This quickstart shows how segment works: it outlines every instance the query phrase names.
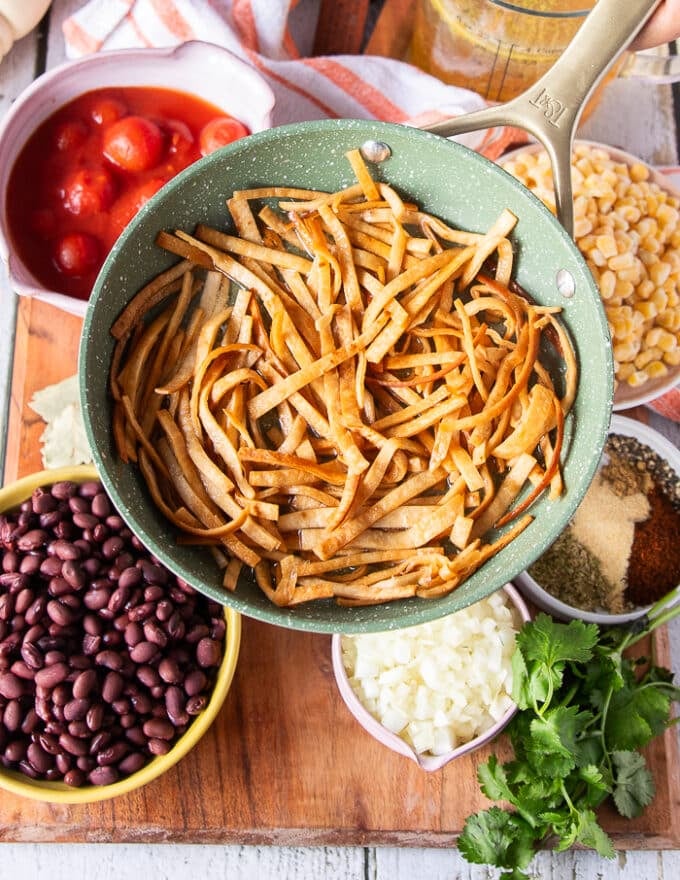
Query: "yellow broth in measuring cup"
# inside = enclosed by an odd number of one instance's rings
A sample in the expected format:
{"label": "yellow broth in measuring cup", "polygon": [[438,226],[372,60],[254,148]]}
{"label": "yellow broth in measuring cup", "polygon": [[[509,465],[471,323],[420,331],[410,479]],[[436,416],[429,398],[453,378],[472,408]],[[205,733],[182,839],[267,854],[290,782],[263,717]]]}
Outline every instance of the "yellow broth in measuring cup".
{"label": "yellow broth in measuring cup", "polygon": [[497,0],[416,0],[415,18],[408,60],[446,82],[473,90],[491,102],[502,102],[512,99],[536,82],[552,65],[570,42],[594,4],[596,0],[514,0],[508,3]]}

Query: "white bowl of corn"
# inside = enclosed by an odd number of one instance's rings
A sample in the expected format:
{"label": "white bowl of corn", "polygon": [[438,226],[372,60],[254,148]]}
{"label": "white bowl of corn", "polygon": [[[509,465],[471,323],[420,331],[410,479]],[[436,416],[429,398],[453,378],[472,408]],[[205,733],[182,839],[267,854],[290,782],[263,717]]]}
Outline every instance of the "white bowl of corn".
{"label": "white bowl of corn", "polygon": [[[667,176],[635,156],[617,148],[585,140],[575,140],[572,161],[572,180],[574,199],[574,240],[583,254],[600,290],[612,338],[616,384],[613,410],[620,410],[650,402],[680,382],[680,191]],[[522,182],[555,211],[551,163],[541,144],[530,144],[505,155],[499,161],[503,168]]]}

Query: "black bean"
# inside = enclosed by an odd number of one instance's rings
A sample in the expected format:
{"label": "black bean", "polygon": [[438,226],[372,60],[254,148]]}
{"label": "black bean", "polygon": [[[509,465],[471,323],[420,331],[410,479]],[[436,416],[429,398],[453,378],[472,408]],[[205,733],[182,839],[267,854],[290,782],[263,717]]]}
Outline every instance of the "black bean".
{"label": "black bean", "polygon": [[17,660],[10,666],[10,671],[19,678],[25,681],[33,681],[35,674],[35,669],[30,667],[22,660]]}
{"label": "black bean", "polygon": [[103,766],[92,769],[87,778],[91,784],[96,786],[101,785],[108,785],[117,781],[119,777],[118,771],[113,766]]}
{"label": "black bean", "polygon": [[140,770],[146,764],[146,757],[140,752],[132,752],[122,759],[118,765],[120,772],[127,776]]}
{"label": "black bean", "polygon": [[142,727],[143,731],[149,738],[154,739],[171,740],[175,732],[173,724],[169,721],[162,718],[153,717],[145,721]]}
{"label": "black bean", "polygon": [[130,658],[136,663],[141,664],[147,664],[154,659],[155,659],[159,652],[159,649],[157,645],[148,641],[141,641],[130,649],[129,654]]}
{"label": "black bean", "polygon": [[209,638],[202,638],[198,643],[196,647],[196,658],[199,665],[204,668],[218,666],[221,661],[221,646],[219,642]]}
{"label": "black bean", "polygon": [[59,744],[65,751],[74,756],[78,757],[87,755],[89,748],[86,740],[76,737],[69,733],[65,732],[59,736]]}
{"label": "black bean", "polygon": [[169,657],[165,657],[158,663],[158,672],[161,679],[167,683],[175,684],[182,680],[182,673],[177,661]]}
{"label": "black bean", "polygon": [[39,487],[33,492],[31,501],[33,512],[37,514],[44,514],[48,512],[56,510],[57,506],[57,499],[48,491]]}
{"label": "black bean", "polygon": [[80,590],[86,585],[87,577],[85,571],[79,561],[70,559],[64,561],[62,567],[61,576],[69,585],[73,590]]}
{"label": "black bean", "polygon": [[81,787],[86,780],[86,775],[81,769],[73,768],[66,771],[63,779],[64,783],[72,787]]}
{"label": "black bean", "polygon": [[42,554],[38,553],[24,555],[19,564],[18,571],[28,576],[34,575],[35,573],[39,571],[44,558]]}
{"label": "black bean", "polygon": [[99,730],[103,723],[105,715],[104,706],[100,703],[94,703],[89,709],[86,715],[85,720],[88,727],[91,731],[95,732]]}
{"label": "black bean", "polygon": [[32,529],[23,534],[17,539],[16,546],[19,551],[24,552],[34,551],[43,546],[47,543],[49,537],[47,531],[43,529]]}
{"label": "black bean", "polygon": [[190,715],[197,715],[204,710],[208,702],[207,696],[200,694],[191,697],[187,700],[186,707],[186,712]]}
{"label": "black bean", "polygon": [[54,497],[58,499],[67,500],[75,495],[77,491],[77,483],[70,481],[61,481],[53,484],[51,488],[51,492]]}
{"label": "black bean", "polygon": [[2,722],[7,730],[11,732],[15,732],[19,730],[24,716],[24,712],[18,699],[11,699],[5,707],[2,716]]}
{"label": "black bean", "polygon": [[85,698],[71,700],[64,705],[64,714],[65,720],[69,722],[82,720],[85,718],[90,707],[90,701]]}
{"label": "black bean", "polygon": [[97,685],[97,673],[93,668],[88,668],[79,673],[73,683],[72,690],[74,698],[81,699],[88,697]]}
{"label": "black bean", "polygon": [[184,693],[178,686],[174,685],[166,689],[165,698],[165,704],[168,718],[175,727],[179,727],[189,722],[189,716],[185,709],[186,702]]}
{"label": "black bean", "polygon": [[119,698],[123,691],[124,685],[124,680],[120,673],[112,669],[106,676],[103,683],[101,693],[105,702],[109,703],[113,703]]}
{"label": "black bean", "polygon": [[38,670],[35,675],[35,682],[42,687],[54,687],[58,684],[66,679],[70,670],[68,665],[64,662],[57,662]]}
{"label": "black bean", "polygon": [[36,644],[32,641],[28,641],[24,638],[20,651],[22,659],[23,659],[27,666],[34,670],[38,670],[42,668],[45,662],[44,655]]}
{"label": "black bean", "polygon": [[4,672],[0,674],[0,695],[9,700],[14,700],[19,698],[24,693],[25,683],[15,674],[11,672]]}
{"label": "black bean", "polygon": [[153,738],[148,740],[147,746],[149,753],[156,756],[167,754],[171,747],[169,742],[165,739]]}
{"label": "black bean", "polygon": [[44,774],[53,764],[53,758],[48,752],[44,751],[38,743],[33,742],[28,745],[27,752],[27,758],[33,768],[40,774]]}
{"label": "black bean", "polygon": [[203,671],[199,669],[195,669],[187,674],[184,681],[184,687],[186,694],[190,697],[197,695],[207,686],[208,682],[207,677]]}
{"label": "black bean", "polygon": [[116,764],[126,756],[130,750],[129,745],[122,740],[118,741],[103,749],[97,753],[96,757],[97,763],[101,766],[106,766]]}

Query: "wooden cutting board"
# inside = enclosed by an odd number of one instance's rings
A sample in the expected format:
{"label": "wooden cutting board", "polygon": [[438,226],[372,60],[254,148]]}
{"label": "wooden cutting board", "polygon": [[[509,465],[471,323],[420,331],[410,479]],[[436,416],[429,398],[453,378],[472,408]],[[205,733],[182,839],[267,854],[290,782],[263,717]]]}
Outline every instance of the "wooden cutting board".
{"label": "wooden cutting board", "polygon": [[[379,745],[355,722],[336,691],[331,665],[329,636],[289,631],[245,618],[240,658],[232,687],[218,719],[196,749],[167,774],[141,790],[104,803],[81,807],[44,804],[3,793],[0,799],[0,841],[149,842],[153,841],[297,845],[361,845],[452,846],[468,814],[486,805],[476,782],[476,765],[488,757],[489,749],[458,760],[432,774]],[[22,299],[19,303],[5,481],[41,468],[39,441],[44,425],[27,405],[36,390],[75,373],[81,321],[37,301]],[[655,800],[640,819],[628,822],[608,813],[602,819],[619,849],[676,849],[680,844],[679,764],[676,731],[669,731],[652,745],[647,755],[658,787]],[[670,664],[667,632],[659,632],[655,647],[659,663]],[[494,746],[500,756],[508,754],[503,739]]]}

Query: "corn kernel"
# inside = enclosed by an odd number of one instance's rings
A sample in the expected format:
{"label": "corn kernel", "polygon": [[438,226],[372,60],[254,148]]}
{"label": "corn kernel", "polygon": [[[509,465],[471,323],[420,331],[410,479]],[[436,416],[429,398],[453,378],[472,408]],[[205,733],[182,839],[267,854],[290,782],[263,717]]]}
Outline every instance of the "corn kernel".
{"label": "corn kernel", "polygon": [[667,306],[668,300],[668,295],[664,289],[660,287],[653,292],[649,300],[655,305],[657,312],[663,312]]}
{"label": "corn kernel", "polygon": [[632,253],[628,252],[627,253],[619,254],[610,258],[607,262],[609,268],[614,271],[618,271],[632,268],[635,264],[635,258]]}
{"label": "corn kernel", "polygon": [[675,227],[677,225],[679,218],[678,210],[668,205],[661,205],[657,211],[657,219],[662,225]]}
{"label": "corn kernel", "polygon": [[636,388],[642,386],[649,378],[645,371],[635,370],[627,379],[627,384],[631,387]]}
{"label": "corn kernel", "polygon": [[650,320],[656,317],[658,313],[656,305],[651,301],[647,301],[643,300],[636,303],[634,307],[635,311],[639,314],[646,320]]}
{"label": "corn kernel", "polygon": [[574,236],[576,240],[589,234],[592,230],[592,221],[584,215],[583,217],[577,218],[574,223]]}
{"label": "corn kernel", "polygon": [[653,360],[657,360],[661,358],[663,353],[657,347],[650,347],[639,352],[634,359],[634,364],[637,369],[642,369]]}
{"label": "corn kernel", "polygon": [[647,166],[641,163],[634,163],[629,168],[629,173],[631,180],[638,182],[645,181],[649,178],[649,170]]}
{"label": "corn kernel", "polygon": [[633,361],[639,350],[639,341],[637,344],[633,341],[627,341],[614,345],[613,350],[613,356],[618,363]]}
{"label": "corn kernel", "polygon": [[659,378],[668,374],[668,367],[662,361],[654,360],[645,367],[644,371],[648,378],[653,379]]}
{"label": "corn kernel", "polygon": [[677,345],[674,334],[660,327],[661,331],[657,345],[663,352],[672,351]]}
{"label": "corn kernel", "polygon": [[632,374],[636,370],[634,362],[627,362],[618,365],[616,371],[616,377],[619,381],[623,382],[627,380]]}
{"label": "corn kernel", "polygon": [[631,281],[625,280],[625,281],[617,278],[615,289],[615,294],[625,300],[634,294],[635,288]]}
{"label": "corn kernel", "polygon": [[596,246],[589,251],[587,255],[589,259],[593,262],[593,264],[599,267],[603,267],[607,265],[607,261],[603,255]]}
{"label": "corn kernel", "polygon": [[641,281],[637,287],[636,290],[638,301],[643,300],[643,301],[648,299],[652,296],[656,289],[654,283],[648,278]]}
{"label": "corn kernel", "polygon": [[670,264],[660,260],[649,267],[649,274],[650,278],[655,284],[659,286],[663,285],[670,275],[671,269]]}
{"label": "corn kernel", "polygon": [[680,346],[671,351],[663,353],[663,362],[671,367],[680,366]]}
{"label": "corn kernel", "polygon": [[661,245],[656,235],[646,235],[641,241],[640,246],[650,253],[657,254],[661,251]]}
{"label": "corn kernel", "polygon": [[616,240],[613,235],[610,234],[606,235],[599,235],[596,239],[596,245],[598,250],[606,259],[617,256],[619,252]]}
{"label": "corn kernel", "polygon": [[658,345],[660,337],[664,333],[663,328],[659,327],[652,327],[646,334],[644,338],[645,345],[650,347]]}
{"label": "corn kernel", "polygon": [[610,270],[605,270],[599,277],[598,282],[601,296],[603,300],[607,301],[611,299],[614,295],[616,284],[616,275]]}

